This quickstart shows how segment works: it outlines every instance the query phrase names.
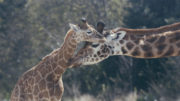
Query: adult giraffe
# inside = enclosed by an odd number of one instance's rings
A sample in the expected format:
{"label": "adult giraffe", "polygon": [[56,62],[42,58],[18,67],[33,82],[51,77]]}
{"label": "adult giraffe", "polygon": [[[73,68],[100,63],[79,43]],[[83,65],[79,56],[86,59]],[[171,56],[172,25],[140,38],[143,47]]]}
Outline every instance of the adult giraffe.
{"label": "adult giraffe", "polygon": [[133,57],[138,58],[157,58],[173,56],[179,56],[180,54],[180,23],[176,23],[174,24],[168,25],[157,28],[147,29],[134,29],[122,28],[118,28],[108,31],[106,31],[103,33],[106,38],[107,41],[104,43],[95,43],[89,44],[87,45],[83,48],[73,57],[69,63],[70,66],[74,66],[85,65],[95,64],[101,61],[102,61],[110,56],[117,55],[124,55]]}
{"label": "adult giraffe", "polygon": [[62,79],[62,75],[68,67],[67,62],[68,64],[69,59],[73,56],[76,49],[77,44],[81,42],[81,41],[98,42],[103,42],[105,41],[102,35],[100,34],[93,28],[83,19],[81,24],[80,25],[80,26],[72,24],[70,24],[70,29],[67,33],[65,37],[64,42],[61,47],[61,48],[55,50],[47,56],[42,59],[39,64],[38,64],[23,74],[19,79],[12,92],[12,94],[10,100],[13,101],[61,101],[61,98],[64,90],[63,85]]}

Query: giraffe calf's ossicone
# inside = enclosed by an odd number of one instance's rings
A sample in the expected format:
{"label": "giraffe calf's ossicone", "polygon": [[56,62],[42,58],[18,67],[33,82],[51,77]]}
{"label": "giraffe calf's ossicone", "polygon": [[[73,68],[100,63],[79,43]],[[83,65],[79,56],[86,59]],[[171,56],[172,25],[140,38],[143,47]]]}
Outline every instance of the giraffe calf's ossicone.
{"label": "giraffe calf's ossicone", "polygon": [[61,98],[63,94],[64,90],[62,79],[62,76],[68,66],[68,62],[73,56],[75,52],[78,43],[85,41],[99,43],[101,43],[105,41],[104,37],[92,27],[85,21],[83,19],[83,22],[78,26],[79,25],[70,24],[70,29],[67,33],[64,39],[64,41],[61,47],[61,48],[55,50],[51,53],[42,59],[42,61],[38,64],[23,74],[19,79],[12,92],[11,96],[10,101],[61,101]]}

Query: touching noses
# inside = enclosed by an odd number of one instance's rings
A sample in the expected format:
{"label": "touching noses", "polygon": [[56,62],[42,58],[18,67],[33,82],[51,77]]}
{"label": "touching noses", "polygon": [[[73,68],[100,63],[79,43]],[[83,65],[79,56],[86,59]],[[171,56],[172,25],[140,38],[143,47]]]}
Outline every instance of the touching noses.
{"label": "touching noses", "polygon": [[97,31],[96,38],[102,39],[98,42],[103,43],[106,41],[106,40],[103,34],[102,34],[98,32]]}

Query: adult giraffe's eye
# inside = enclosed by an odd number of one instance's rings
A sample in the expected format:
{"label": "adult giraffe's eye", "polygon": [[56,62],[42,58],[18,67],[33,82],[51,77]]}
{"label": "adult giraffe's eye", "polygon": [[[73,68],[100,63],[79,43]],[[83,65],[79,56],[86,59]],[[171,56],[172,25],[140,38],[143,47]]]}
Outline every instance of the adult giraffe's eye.
{"label": "adult giraffe's eye", "polygon": [[87,31],[87,34],[90,35],[92,34],[92,31],[88,30],[90,31]]}

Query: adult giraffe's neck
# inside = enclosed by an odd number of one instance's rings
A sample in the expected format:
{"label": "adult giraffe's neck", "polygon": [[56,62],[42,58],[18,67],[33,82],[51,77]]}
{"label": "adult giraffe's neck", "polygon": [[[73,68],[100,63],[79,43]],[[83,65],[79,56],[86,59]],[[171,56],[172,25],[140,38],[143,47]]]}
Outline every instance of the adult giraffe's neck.
{"label": "adult giraffe's neck", "polygon": [[144,34],[142,35],[147,34],[156,34],[165,32],[169,31],[173,31],[180,30],[180,22],[177,23],[176,23],[169,25],[163,26],[156,28],[141,29],[136,29],[122,28],[117,28],[115,31],[114,29],[115,34],[117,31],[125,31],[129,34]]}
{"label": "adult giraffe's neck", "polygon": [[[139,34],[136,30],[134,34],[131,34],[133,33],[132,30],[130,34],[130,32],[126,32],[126,33],[125,37],[121,40],[116,40],[116,42],[112,45],[116,47],[113,50],[113,55],[125,55],[138,58],[158,58],[163,57],[176,56],[180,55],[180,30],[172,31],[178,27],[172,28],[171,27],[172,30],[164,31],[164,33],[161,29],[160,33],[157,32],[149,34],[145,33],[140,31]],[[126,31],[125,29],[124,31]]]}

